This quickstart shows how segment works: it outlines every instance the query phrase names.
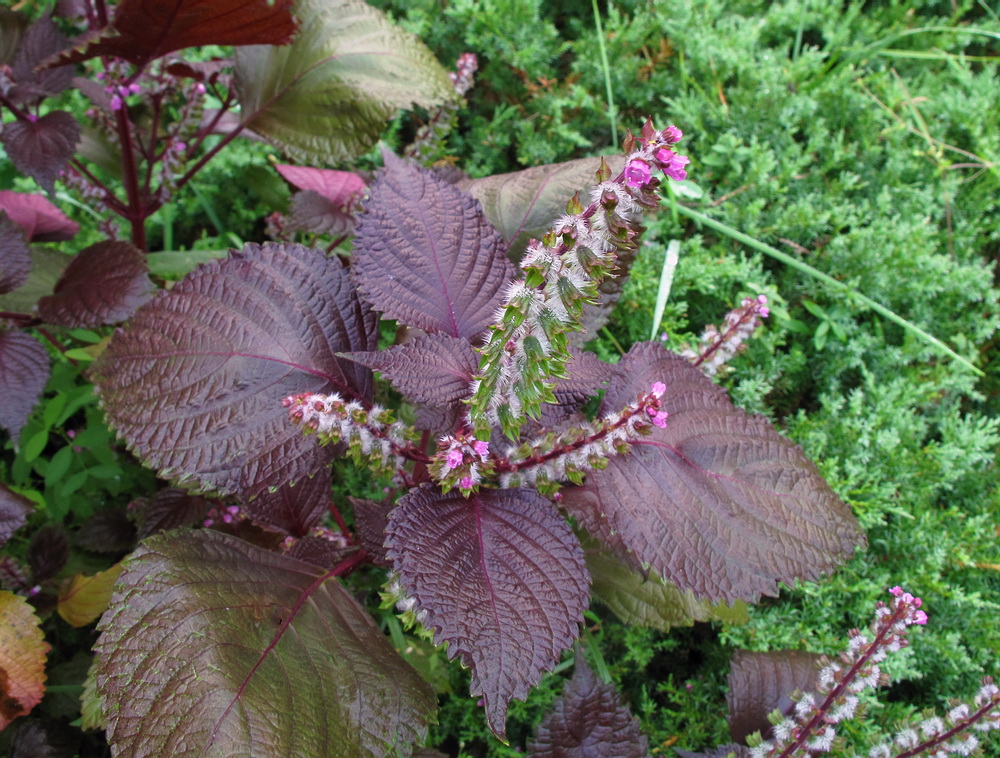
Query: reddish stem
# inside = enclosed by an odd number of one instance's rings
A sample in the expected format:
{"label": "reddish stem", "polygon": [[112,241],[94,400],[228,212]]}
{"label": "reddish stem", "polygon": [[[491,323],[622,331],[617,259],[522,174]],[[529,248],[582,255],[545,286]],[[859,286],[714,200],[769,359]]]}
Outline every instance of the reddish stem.
{"label": "reddish stem", "polygon": [[150,211],[143,205],[139,184],[133,144],[131,123],[129,119],[126,106],[123,102],[116,112],[118,130],[122,152],[123,177],[128,201],[128,208],[125,218],[131,223],[133,244],[141,251],[147,252],[145,232],[145,221]]}
{"label": "reddish stem", "polygon": [[344,560],[337,564],[328,572],[328,576],[341,576],[351,571],[360,565],[368,561],[369,557],[365,550],[360,549]]}
{"label": "reddish stem", "polygon": [[337,524],[342,534],[348,538],[352,542],[354,542],[353,534],[350,531],[334,500],[332,498],[329,502],[329,511],[332,517]]}
{"label": "reddish stem", "polygon": [[14,312],[0,311],[0,319],[3,319],[20,322],[20,326],[32,326],[41,322],[41,320],[29,314]]}
{"label": "reddish stem", "polygon": [[106,193],[103,201],[111,211],[124,218],[127,217],[128,210],[107,186],[91,172],[77,159],[72,158],[70,168],[87,179],[91,184]]}
{"label": "reddish stem", "polygon": [[[65,355],[67,349],[54,337],[45,329],[41,327],[36,327],[36,329],[39,333],[62,353]],[[75,367],[78,367],[78,362],[75,360],[67,356],[67,360]]]}
{"label": "reddish stem", "polygon": [[692,362],[693,366],[697,367],[721,348],[735,331],[743,324],[753,318],[756,312],[751,306],[736,323],[731,325],[725,332],[721,333],[718,339],[703,353],[696,360]]}

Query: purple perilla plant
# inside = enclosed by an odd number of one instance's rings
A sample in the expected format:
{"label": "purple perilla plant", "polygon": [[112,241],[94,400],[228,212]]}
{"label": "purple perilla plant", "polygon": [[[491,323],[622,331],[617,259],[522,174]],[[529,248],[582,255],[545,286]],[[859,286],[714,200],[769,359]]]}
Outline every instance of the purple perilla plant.
{"label": "purple perilla plant", "polygon": [[[838,724],[862,716],[861,692],[886,686],[890,680],[880,666],[888,656],[908,646],[911,627],[927,625],[928,619],[921,600],[897,586],[889,590],[893,598],[888,604],[880,601],[867,634],[857,629],[850,630],[848,646],[838,659],[823,665],[812,691],[793,695],[794,706],[787,715],[775,714],[771,740],[757,742],[749,751],[752,758],[796,758],[833,752],[846,755],[843,739],[838,736]],[[932,715],[902,729],[885,741],[869,746],[867,758],[909,758],[923,754],[941,758],[948,755],[970,756],[981,744],[975,732],[983,733],[1000,728],[1000,690],[987,676],[972,703],[952,702],[944,718]]]}

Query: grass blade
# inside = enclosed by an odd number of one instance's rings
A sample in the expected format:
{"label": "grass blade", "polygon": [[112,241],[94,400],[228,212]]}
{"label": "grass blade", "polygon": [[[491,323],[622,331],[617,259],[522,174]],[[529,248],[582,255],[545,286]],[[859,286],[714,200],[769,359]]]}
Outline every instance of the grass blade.
{"label": "grass blade", "polygon": [[986,376],[983,372],[940,340],[887,308],[872,300],[855,289],[837,280],[825,273],[781,251],[692,209],[677,203],[676,207],[679,212],[700,223],[726,235],[775,259],[821,281],[838,290],[849,294],[855,299],[875,312],[913,334],[924,342],[933,346],[979,376]]}

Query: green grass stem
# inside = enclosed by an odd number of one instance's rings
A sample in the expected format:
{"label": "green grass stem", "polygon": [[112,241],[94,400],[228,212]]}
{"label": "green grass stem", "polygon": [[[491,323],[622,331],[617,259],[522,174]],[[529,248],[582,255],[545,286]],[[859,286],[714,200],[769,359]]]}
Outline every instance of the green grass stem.
{"label": "green grass stem", "polygon": [[597,0],[592,0],[592,4],[601,63],[605,84],[609,118],[612,136],[612,145],[618,146],[617,125],[617,116],[612,89],[610,69],[605,43],[603,30]]}
{"label": "green grass stem", "polygon": [[738,241],[849,295],[875,312],[913,334],[923,341],[949,356],[979,376],[986,376],[983,372],[944,343],[924,330],[846,284],[811,266],[779,250],[749,236],[704,214],[678,203],[676,205],[679,212],[697,222],[724,234]]}

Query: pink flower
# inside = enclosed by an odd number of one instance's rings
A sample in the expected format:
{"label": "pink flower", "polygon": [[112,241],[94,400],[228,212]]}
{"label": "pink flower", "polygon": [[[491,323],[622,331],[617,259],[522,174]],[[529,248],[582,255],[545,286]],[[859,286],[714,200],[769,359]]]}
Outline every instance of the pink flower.
{"label": "pink flower", "polygon": [[654,156],[657,161],[662,164],[669,164],[672,159],[676,157],[676,153],[666,148],[660,148],[655,152]]}
{"label": "pink flower", "polygon": [[675,126],[671,125],[662,131],[662,138],[669,143],[675,143],[681,140],[683,136],[683,132]]}
{"label": "pink flower", "polygon": [[461,489],[469,490],[473,488],[473,482],[471,478],[466,476],[460,480],[459,485]]}
{"label": "pink flower", "polygon": [[684,168],[690,161],[688,157],[679,155],[675,155],[663,168],[664,173],[668,176],[678,181],[686,180],[687,173]]}
{"label": "pink flower", "polygon": [[927,614],[923,611],[917,611],[914,613],[913,618],[914,623],[921,625],[926,625],[928,619]]}
{"label": "pink flower", "polygon": [[651,176],[651,172],[650,165],[642,159],[636,158],[629,162],[625,169],[624,174],[626,184],[634,188],[644,186],[650,182]]}
{"label": "pink flower", "polygon": [[487,441],[479,440],[473,443],[473,449],[478,456],[485,457],[489,452],[489,445]]}
{"label": "pink flower", "polygon": [[664,411],[658,411],[652,418],[653,424],[660,428],[665,428],[669,413]]}
{"label": "pink flower", "polygon": [[666,388],[665,384],[661,382],[654,382],[651,387],[651,392],[654,397],[658,398],[662,397],[665,392]]}
{"label": "pink flower", "polygon": [[458,468],[464,461],[464,457],[462,451],[456,448],[451,450],[446,457],[446,463],[449,469],[453,469]]}
{"label": "pink flower", "polygon": [[122,101],[120,96],[116,94],[113,94],[110,101],[110,106],[113,111],[119,111],[122,107]]}

